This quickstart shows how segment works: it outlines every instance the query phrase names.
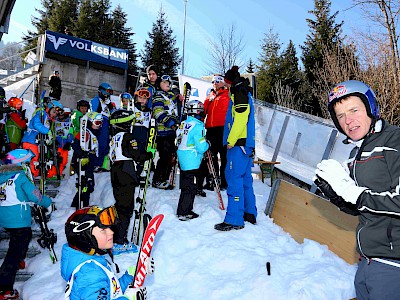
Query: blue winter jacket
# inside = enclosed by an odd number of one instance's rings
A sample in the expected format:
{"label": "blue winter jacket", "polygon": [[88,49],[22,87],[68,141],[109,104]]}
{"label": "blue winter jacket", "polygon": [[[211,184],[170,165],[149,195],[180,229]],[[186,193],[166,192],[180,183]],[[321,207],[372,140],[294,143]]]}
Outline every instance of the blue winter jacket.
{"label": "blue winter jacket", "polygon": [[245,146],[255,149],[255,125],[254,110],[253,99],[250,93],[248,91],[247,96],[242,90],[231,96],[231,99],[226,116],[225,126],[224,127],[223,144],[226,145],[228,144],[232,146]]}
{"label": "blue winter jacket", "polygon": [[28,178],[24,172],[21,166],[13,165],[1,165],[0,170],[0,227],[9,228],[14,228],[31,227],[32,217],[30,204],[34,203],[44,207],[49,207],[52,201],[49,197],[41,195],[39,190],[35,186]]}
{"label": "blue winter jacket", "polygon": [[205,135],[205,128],[203,122],[189,115],[186,120],[182,123],[177,131],[178,147],[177,153],[180,167],[181,170],[185,171],[198,169],[202,160],[204,153],[208,150],[209,146],[204,137]]}
{"label": "blue winter jacket", "polygon": [[[87,300],[110,299],[110,279],[102,268],[93,262],[91,262],[82,266],[80,270],[75,275],[70,296],[70,300],[79,300],[77,299]],[[62,249],[61,268],[61,275],[65,281],[69,281],[75,268],[83,262],[89,260],[95,260],[108,269],[111,270],[107,263],[106,259],[110,259],[109,255],[89,255],[83,252],[71,248],[68,244],[64,244]],[[126,272],[119,279],[122,291],[124,292],[128,286],[133,280],[133,276]],[[126,296],[116,298],[122,300],[127,300]]]}
{"label": "blue winter jacket", "polygon": [[[39,133],[46,134],[50,131],[50,120],[46,112],[43,111],[44,122],[42,124],[41,119],[41,115],[42,111],[43,110],[39,109],[34,112],[34,113],[32,118],[29,123],[28,129],[25,133],[21,141],[21,143],[28,142],[26,143],[37,144],[36,139]],[[48,124],[47,128],[44,124]]]}

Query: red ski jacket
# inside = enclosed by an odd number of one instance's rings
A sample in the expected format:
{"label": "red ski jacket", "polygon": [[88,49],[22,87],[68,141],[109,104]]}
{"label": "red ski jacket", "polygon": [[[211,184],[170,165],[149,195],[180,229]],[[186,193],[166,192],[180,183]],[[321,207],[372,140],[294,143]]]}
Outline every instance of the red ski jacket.
{"label": "red ski jacket", "polygon": [[229,89],[221,89],[217,92],[211,91],[207,97],[204,103],[204,109],[206,116],[205,128],[216,127],[225,125],[225,119],[229,104],[230,99],[229,94]]}

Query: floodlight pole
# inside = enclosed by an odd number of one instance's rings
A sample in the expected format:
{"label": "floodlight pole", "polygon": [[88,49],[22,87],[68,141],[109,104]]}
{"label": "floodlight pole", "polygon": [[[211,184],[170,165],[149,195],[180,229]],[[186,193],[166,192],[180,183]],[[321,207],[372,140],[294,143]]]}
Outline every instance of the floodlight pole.
{"label": "floodlight pole", "polygon": [[182,68],[181,73],[184,74],[184,62],[185,46],[185,36],[186,20],[186,12],[187,0],[184,0],[184,20],[183,37],[183,43],[182,60]]}

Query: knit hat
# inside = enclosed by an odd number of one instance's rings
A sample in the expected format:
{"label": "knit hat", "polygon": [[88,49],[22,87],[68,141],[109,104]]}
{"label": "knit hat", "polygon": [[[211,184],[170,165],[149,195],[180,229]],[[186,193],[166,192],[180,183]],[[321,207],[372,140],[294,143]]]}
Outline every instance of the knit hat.
{"label": "knit hat", "polygon": [[152,70],[157,74],[158,74],[158,70],[156,66],[154,65],[149,65],[146,69],[146,74],[150,74],[148,73]]}
{"label": "knit hat", "polygon": [[239,67],[237,66],[232,66],[232,68],[225,73],[224,80],[227,84],[231,84],[237,79],[240,77],[240,73],[238,71]]}

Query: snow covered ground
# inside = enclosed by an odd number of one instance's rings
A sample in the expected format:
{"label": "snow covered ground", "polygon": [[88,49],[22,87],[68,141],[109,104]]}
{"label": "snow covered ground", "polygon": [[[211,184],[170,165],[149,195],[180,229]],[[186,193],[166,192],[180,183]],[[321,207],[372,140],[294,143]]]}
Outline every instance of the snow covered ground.
{"label": "snow covered ground", "polygon": [[[175,215],[180,190],[164,191],[150,187],[147,194],[147,210],[152,215],[163,213],[165,217],[157,234],[152,254],[155,259],[156,269],[154,275],[147,277],[145,283],[148,293],[148,299],[214,299],[218,300],[245,299],[294,299],[298,300],[315,299],[349,299],[355,296],[353,281],[357,265],[350,265],[328,250],[326,246],[307,240],[300,245],[263,213],[271,189],[259,179],[255,179],[254,186],[259,214],[256,225],[247,224],[243,230],[227,232],[214,231],[214,224],[223,221],[224,211],[219,210],[214,192],[208,191],[206,199],[196,196],[194,211],[200,214],[199,218],[185,222],[179,221]],[[60,275],[60,262],[52,264],[47,251],[40,248],[42,253],[35,257],[27,260],[27,270],[33,272],[34,276],[25,283],[18,283],[14,286],[20,291],[24,300],[64,299],[65,282]],[[69,207],[75,192],[75,177],[68,177],[63,180],[55,199],[57,210],[53,212],[49,227],[57,231],[58,239],[55,249],[60,261],[62,245],[66,242],[64,231],[64,223],[73,210]],[[108,207],[114,203],[109,173],[95,174],[96,186],[90,203]],[[121,255],[115,258],[122,272],[128,267],[136,264],[137,253]],[[266,262],[271,264],[271,276],[267,275]],[[40,247],[35,240],[30,243],[35,249]],[[227,192],[223,192],[224,201],[227,205]]]}

